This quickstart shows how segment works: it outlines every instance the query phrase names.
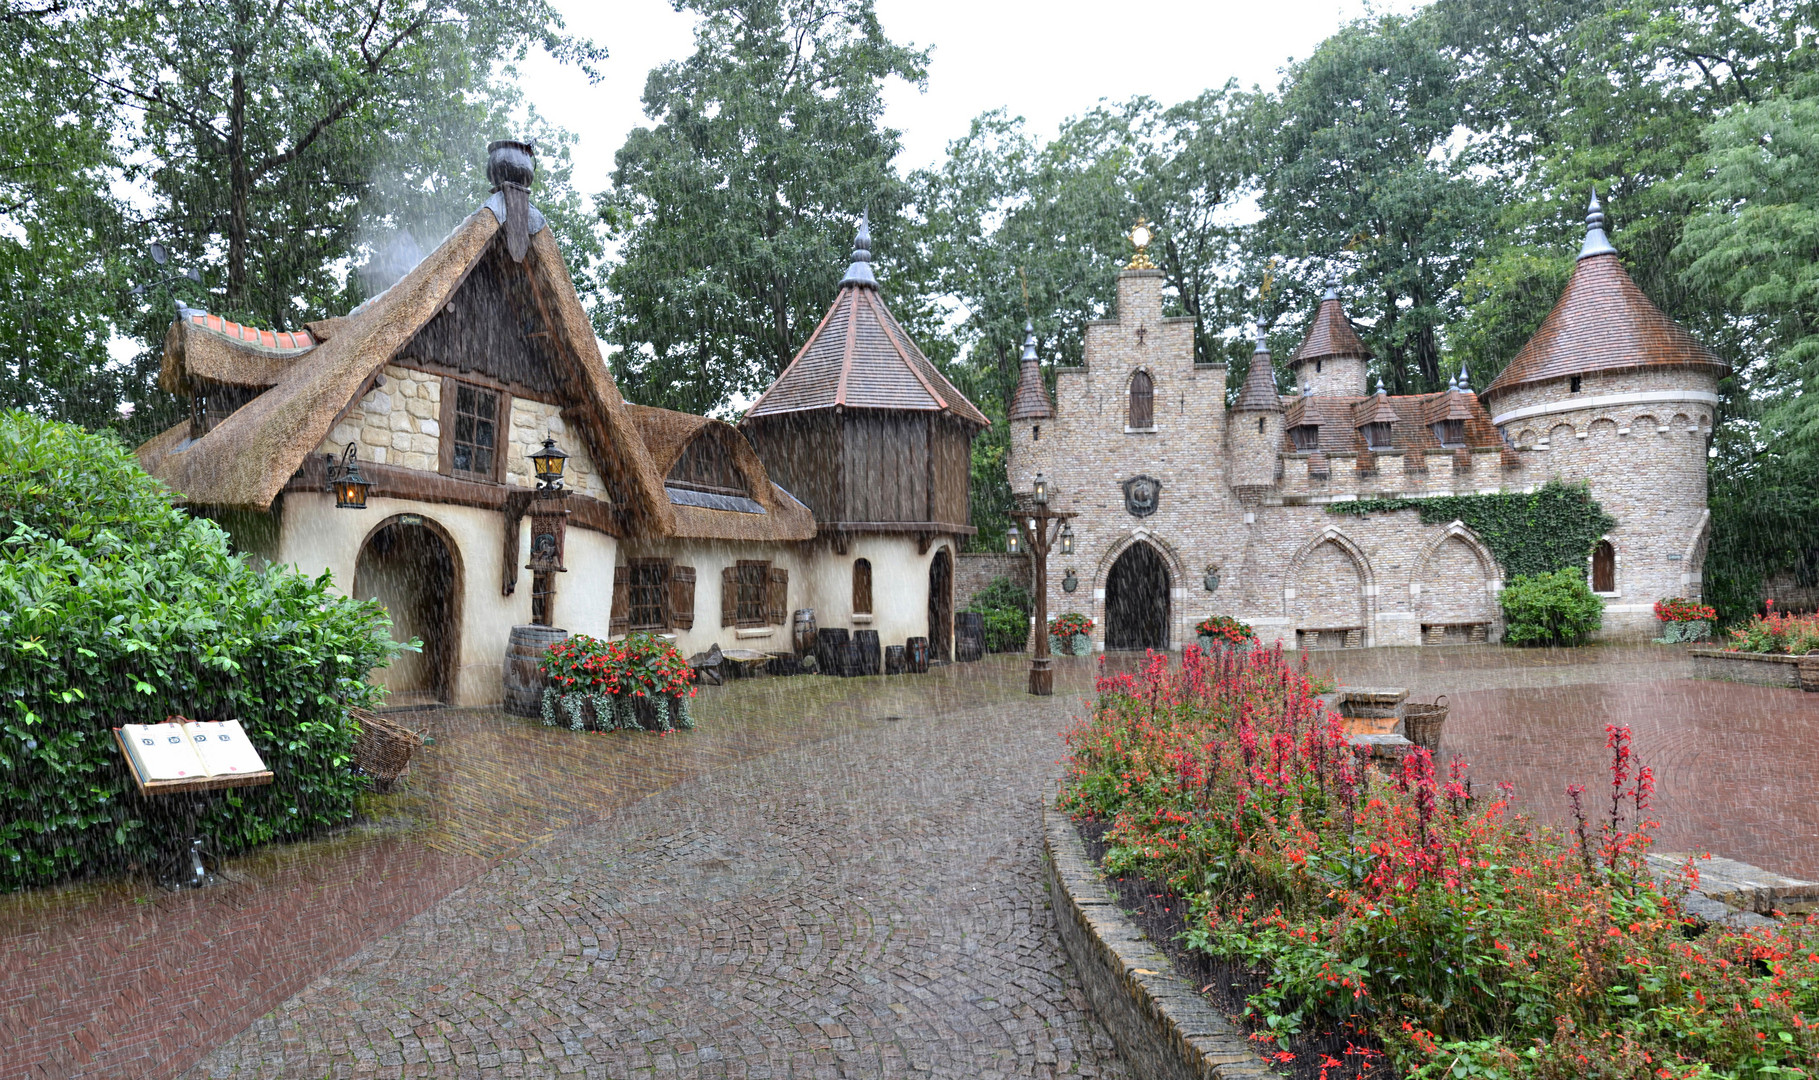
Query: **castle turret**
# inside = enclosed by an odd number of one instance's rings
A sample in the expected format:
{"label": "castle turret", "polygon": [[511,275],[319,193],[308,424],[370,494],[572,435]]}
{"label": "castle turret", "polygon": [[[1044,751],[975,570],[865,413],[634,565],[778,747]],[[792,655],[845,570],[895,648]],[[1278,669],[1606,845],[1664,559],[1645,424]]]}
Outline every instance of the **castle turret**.
{"label": "castle turret", "polygon": [[1042,378],[1032,322],[1026,321],[1026,336],[1023,344],[1020,375],[1007,412],[1011,441],[1009,465],[1015,475],[1019,469],[1033,474],[1039,467],[1034,460],[1039,454],[1043,423],[1053,416],[1053,409]]}
{"label": "castle turret", "polygon": [[1589,206],[1583,247],[1563,293],[1538,330],[1481,395],[1505,441],[1524,452],[1528,464],[1556,477],[1588,480],[1594,497],[1620,523],[1590,553],[1587,570],[1594,589],[1606,598],[1606,634],[1652,632],[1652,601],[1673,595],[1699,595],[1709,519],[1706,509],[1707,452],[1719,384],[1729,367],[1655,306],[1630,279],[1605,231],[1604,212],[1594,192]]}
{"label": "castle turret", "polygon": [[1257,494],[1275,487],[1280,453],[1283,447],[1283,409],[1277,388],[1273,360],[1264,339],[1265,324],[1258,321],[1256,346],[1245,381],[1238,396],[1227,431],[1231,486],[1243,497]]}
{"label": "castle turret", "polygon": [[1372,354],[1355,332],[1338,297],[1338,279],[1329,279],[1327,289],[1300,346],[1291,361],[1291,368],[1297,386],[1305,388],[1308,393],[1325,396],[1362,397],[1366,395],[1366,365]]}

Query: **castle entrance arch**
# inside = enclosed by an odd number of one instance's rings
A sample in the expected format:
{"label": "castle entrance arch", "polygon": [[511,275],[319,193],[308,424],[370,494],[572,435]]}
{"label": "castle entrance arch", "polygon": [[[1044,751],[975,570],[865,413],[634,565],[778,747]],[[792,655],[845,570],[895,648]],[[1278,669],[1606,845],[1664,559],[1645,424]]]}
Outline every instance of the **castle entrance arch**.
{"label": "castle entrance arch", "polygon": [[1116,559],[1106,579],[1105,620],[1106,649],[1167,649],[1170,606],[1170,576],[1166,562],[1153,545],[1141,540],[1133,543]]}
{"label": "castle entrance arch", "polygon": [[459,640],[458,565],[452,543],[439,528],[418,515],[401,515],[383,522],[368,535],[357,558],[353,595],[379,601],[392,619],[391,636],[396,641],[422,640],[422,652],[399,654],[388,667],[376,670],[375,677],[390,693],[394,704],[451,700]]}

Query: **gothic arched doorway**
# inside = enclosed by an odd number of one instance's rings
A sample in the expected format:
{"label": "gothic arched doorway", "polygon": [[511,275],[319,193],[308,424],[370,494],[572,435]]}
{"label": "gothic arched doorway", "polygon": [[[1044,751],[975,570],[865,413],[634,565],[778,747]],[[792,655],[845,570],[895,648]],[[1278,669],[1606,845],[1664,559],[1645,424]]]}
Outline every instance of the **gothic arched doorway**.
{"label": "gothic arched doorway", "polygon": [[951,660],[951,636],[953,617],[953,567],[952,558],[947,548],[943,547],[936,554],[930,565],[929,578],[928,611],[930,654],[931,659],[946,661]]}
{"label": "gothic arched doorway", "polygon": [[392,618],[391,637],[398,642],[421,639],[422,652],[405,652],[374,673],[376,680],[390,692],[392,704],[415,704],[452,700],[459,639],[458,569],[451,545],[442,532],[415,515],[404,515],[381,524],[369,535],[357,558],[353,595],[377,600]]}
{"label": "gothic arched doorway", "polygon": [[1139,540],[1119,556],[1108,573],[1106,589],[1105,640],[1107,649],[1166,649],[1168,644],[1170,578],[1165,562],[1155,548]]}

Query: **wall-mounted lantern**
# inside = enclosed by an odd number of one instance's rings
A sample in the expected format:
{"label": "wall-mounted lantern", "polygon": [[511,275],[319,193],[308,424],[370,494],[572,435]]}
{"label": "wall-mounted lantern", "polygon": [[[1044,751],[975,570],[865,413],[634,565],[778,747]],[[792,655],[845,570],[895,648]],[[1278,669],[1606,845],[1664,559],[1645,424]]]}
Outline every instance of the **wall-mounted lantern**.
{"label": "wall-mounted lantern", "polygon": [[336,496],[336,508],[366,509],[370,484],[359,471],[357,459],[357,444],[349,441],[338,463],[333,454],[324,455],[327,459],[327,480],[329,491]]}
{"label": "wall-mounted lantern", "polygon": [[553,437],[546,437],[541,450],[529,455],[541,490],[555,490],[561,488],[566,461],[569,455],[557,447]]}
{"label": "wall-mounted lantern", "polygon": [[1071,523],[1064,523],[1060,535],[1060,554],[1065,555],[1072,555],[1074,550],[1074,535],[1071,528]]}
{"label": "wall-mounted lantern", "polygon": [[1041,506],[1046,505],[1048,501],[1048,488],[1046,479],[1042,473],[1038,472],[1034,478],[1033,489],[1033,499],[1036,505]]}

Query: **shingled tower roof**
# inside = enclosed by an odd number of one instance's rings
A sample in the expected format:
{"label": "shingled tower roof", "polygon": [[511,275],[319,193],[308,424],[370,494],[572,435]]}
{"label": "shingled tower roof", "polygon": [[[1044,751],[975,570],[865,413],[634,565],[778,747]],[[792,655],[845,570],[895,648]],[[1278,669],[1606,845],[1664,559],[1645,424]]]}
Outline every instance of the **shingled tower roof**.
{"label": "shingled tower roof", "polygon": [[1020,378],[1012,399],[1008,415],[1009,420],[1025,420],[1046,419],[1053,415],[1052,409],[1040,371],[1032,322],[1026,321],[1026,336],[1022,350]]}
{"label": "shingled tower roof", "polygon": [[1629,277],[1604,231],[1604,214],[1594,191],[1588,211],[1586,240],[1564,291],[1540,327],[1484,392],[1487,403],[1518,386],[1584,374],[1650,367],[1701,367],[1711,369],[1721,378],[1730,368],[1654,305]]}
{"label": "shingled tower roof", "polygon": [[1265,324],[1260,320],[1256,325],[1256,347],[1247,374],[1236,403],[1236,409],[1245,411],[1281,411],[1282,407],[1278,391],[1273,361],[1264,338]]}
{"label": "shingled tower roof", "polygon": [[1301,344],[1290,362],[1296,365],[1306,362],[1333,357],[1348,357],[1370,359],[1373,355],[1356,334],[1338,296],[1338,281],[1334,279],[1328,281],[1328,287]]}
{"label": "shingled tower roof", "polygon": [[947,412],[982,429],[991,422],[947,380],[901,328],[880,297],[871,262],[869,224],[862,220],[849,266],[830,309],[787,368],[746,413],[744,419],[840,407],[847,408]]}

